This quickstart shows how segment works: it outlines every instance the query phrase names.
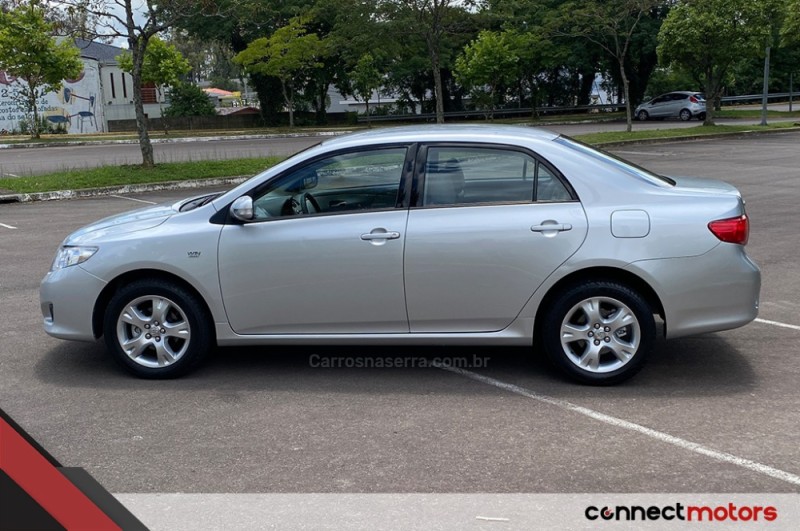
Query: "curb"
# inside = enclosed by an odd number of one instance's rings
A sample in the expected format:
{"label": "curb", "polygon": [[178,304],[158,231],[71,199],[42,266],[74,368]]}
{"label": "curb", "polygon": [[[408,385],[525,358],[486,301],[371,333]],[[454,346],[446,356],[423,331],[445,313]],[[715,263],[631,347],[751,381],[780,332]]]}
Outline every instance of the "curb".
{"label": "curb", "polygon": [[[268,134],[209,136],[165,138],[155,138],[150,140],[152,144],[187,143],[233,140],[259,140],[289,138],[318,137],[332,137],[352,133],[352,129],[343,131],[324,131],[312,133],[276,133]],[[99,145],[139,144],[138,139],[123,139],[119,140],[63,141],[65,142],[0,144],[0,149],[18,149],[41,148]]]}
{"label": "curb", "polygon": [[7,203],[13,203],[70,199],[95,197],[118,194],[126,194],[168,190],[191,189],[212,186],[237,185],[252,177],[248,175],[231,177],[173,181],[167,181],[149,184],[136,184],[107,187],[28,193],[0,195],[0,204]]}

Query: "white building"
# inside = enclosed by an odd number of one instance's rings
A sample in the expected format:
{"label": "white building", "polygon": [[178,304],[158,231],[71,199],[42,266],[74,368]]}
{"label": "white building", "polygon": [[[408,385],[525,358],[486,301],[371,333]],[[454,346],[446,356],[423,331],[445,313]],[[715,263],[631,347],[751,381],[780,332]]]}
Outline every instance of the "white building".
{"label": "white building", "polygon": [[[64,80],[61,90],[49,93],[39,100],[39,113],[51,125],[65,127],[68,133],[91,133],[108,131],[108,120],[135,119],[132,77],[119,68],[115,58],[126,50],[118,47],[79,39],[75,39],[84,67],[80,75],[73,79]],[[20,129],[20,122],[26,118],[23,109],[13,96],[19,89],[20,81],[0,71],[0,130],[4,129],[10,132]],[[165,93],[151,85],[142,87],[145,112],[149,117],[160,117]]]}

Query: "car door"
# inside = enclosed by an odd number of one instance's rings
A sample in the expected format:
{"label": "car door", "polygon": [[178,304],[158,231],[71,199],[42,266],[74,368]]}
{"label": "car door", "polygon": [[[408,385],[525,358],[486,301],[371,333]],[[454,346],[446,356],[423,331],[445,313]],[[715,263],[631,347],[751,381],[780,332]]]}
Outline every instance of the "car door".
{"label": "car door", "polygon": [[682,109],[686,106],[688,95],[679,93],[672,93],[669,104],[669,110],[668,117],[678,117]]}
{"label": "car door", "polygon": [[651,117],[660,117],[667,116],[668,112],[668,105],[669,95],[662,95],[652,100],[648,111]]}
{"label": "car door", "polygon": [[406,231],[405,267],[406,297],[411,333],[440,332],[485,332],[501,330],[511,324],[537,288],[581,246],[586,234],[588,220],[572,189],[554,168],[528,151],[513,147],[468,144],[450,145],[431,144],[422,148],[415,178],[415,193]]}
{"label": "car door", "polygon": [[399,333],[408,333],[402,270],[405,228],[408,214],[403,182],[411,179],[411,159],[407,160],[408,146],[384,146],[328,154],[282,174],[252,192],[256,220],[251,223],[226,225],[222,230],[219,243],[219,272],[222,295],[230,325],[239,334]]}

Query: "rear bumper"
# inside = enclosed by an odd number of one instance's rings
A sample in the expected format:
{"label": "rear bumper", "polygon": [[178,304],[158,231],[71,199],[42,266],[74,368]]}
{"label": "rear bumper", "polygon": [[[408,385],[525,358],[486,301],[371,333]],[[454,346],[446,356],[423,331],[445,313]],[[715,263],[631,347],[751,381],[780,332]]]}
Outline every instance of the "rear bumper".
{"label": "rear bumper", "polygon": [[40,302],[45,332],[54,337],[62,339],[85,341],[95,341],[92,326],[92,319],[94,304],[106,283],[100,279],[87,272],[79,266],[72,266],[46,274],[40,286]]}
{"label": "rear bumper", "polygon": [[666,337],[671,338],[730,329],[740,327],[754,320],[758,314],[761,275],[758,267],[749,257],[740,245],[721,243],[712,250],[702,255],[694,257],[639,261],[629,265],[627,269],[647,280],[659,296],[664,307],[666,326]]}

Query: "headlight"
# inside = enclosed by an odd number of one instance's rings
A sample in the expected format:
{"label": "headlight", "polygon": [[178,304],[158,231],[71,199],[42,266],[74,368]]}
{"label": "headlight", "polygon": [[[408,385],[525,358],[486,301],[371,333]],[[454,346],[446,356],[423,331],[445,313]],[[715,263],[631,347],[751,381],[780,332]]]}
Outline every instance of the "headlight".
{"label": "headlight", "polygon": [[52,271],[79,264],[87,260],[96,253],[98,249],[97,247],[81,246],[61,246],[58,251],[51,267],[51,271]]}

